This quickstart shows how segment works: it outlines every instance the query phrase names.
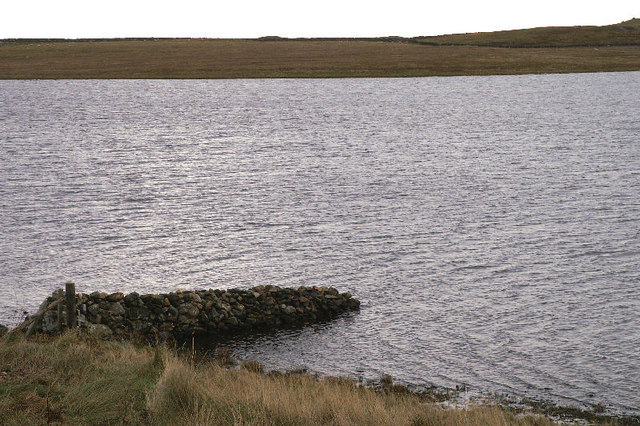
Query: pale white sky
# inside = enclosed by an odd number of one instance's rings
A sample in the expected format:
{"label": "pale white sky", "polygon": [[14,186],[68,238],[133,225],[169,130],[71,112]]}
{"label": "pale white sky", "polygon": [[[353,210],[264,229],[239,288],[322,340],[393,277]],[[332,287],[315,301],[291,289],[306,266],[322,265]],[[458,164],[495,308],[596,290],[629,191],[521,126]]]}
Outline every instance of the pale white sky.
{"label": "pale white sky", "polygon": [[244,37],[250,38],[268,35],[288,37],[359,37],[392,35],[411,36],[524,28],[557,25],[601,25],[614,23],[640,16],[640,0],[568,0],[541,0],[522,2],[515,0],[442,0],[433,2],[398,0],[324,0],[307,2],[303,0],[231,0],[219,1],[183,0],[110,0],[97,2],[89,0],[3,0],[0,4],[0,38],[20,38],[203,37],[225,38]]}

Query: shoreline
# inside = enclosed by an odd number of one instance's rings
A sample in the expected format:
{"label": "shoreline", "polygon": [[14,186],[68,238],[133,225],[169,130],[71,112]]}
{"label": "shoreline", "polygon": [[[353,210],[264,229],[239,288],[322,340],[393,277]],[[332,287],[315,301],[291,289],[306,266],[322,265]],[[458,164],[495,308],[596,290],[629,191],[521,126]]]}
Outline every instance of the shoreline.
{"label": "shoreline", "polygon": [[15,81],[96,81],[205,81],[240,80],[322,80],[347,80],[354,79],[358,80],[375,79],[406,79],[439,78],[476,77],[526,76],[558,75],[579,74],[629,73],[634,72],[640,72],[640,68],[631,70],[569,71],[530,72],[516,73],[466,74],[445,74],[423,75],[401,75],[379,76],[375,75],[369,76],[334,76],[312,77],[303,76],[299,77],[194,77],[169,78],[161,77],[145,78],[135,77],[101,78],[65,78],[0,78],[0,82]]}
{"label": "shoreline", "polygon": [[595,407],[591,410],[557,406],[549,403],[523,400],[509,404],[494,398],[472,398],[457,404],[454,397],[467,389],[445,390],[437,388],[417,390],[393,383],[391,376],[382,375],[380,380],[360,383],[352,378],[321,376],[305,371],[266,371],[258,361],[235,361],[224,348],[209,356],[174,347],[145,345],[127,340],[103,340],[71,331],[56,336],[36,335],[28,338],[16,333],[0,338],[0,408],[8,424],[24,422],[70,423],[187,424],[237,424],[240,418],[242,424],[362,424],[374,422],[378,424],[497,424],[546,425],[569,422],[640,425],[640,416],[618,416],[605,413],[605,407]]}
{"label": "shoreline", "polygon": [[[218,327],[215,335],[204,333],[196,334],[195,316],[190,318],[184,305],[192,303],[203,311],[206,300],[209,309],[221,308],[234,297],[254,298],[265,306],[272,306],[267,297],[290,297],[290,292],[296,301],[316,298],[317,303],[327,303],[342,295],[335,289],[322,287],[291,289],[284,289],[273,286],[259,286],[249,290],[213,291],[187,291],[157,295],[111,293],[76,294],[77,317],[84,319],[77,329],[67,329],[67,312],[56,307],[58,316],[53,317],[56,310],[50,306],[57,301],[63,301],[64,292],[58,291],[42,303],[51,318],[32,316],[33,320],[40,321],[29,337],[28,318],[23,324],[0,335],[0,364],[8,358],[2,359],[2,353],[14,344],[56,345],[58,341],[71,339],[78,345],[105,345],[112,348],[131,345],[139,350],[164,350],[173,357],[201,364],[218,363],[227,370],[245,369],[269,379],[302,377],[312,383],[334,382],[378,394],[419,400],[424,404],[436,405],[445,410],[464,411],[497,407],[506,415],[543,418],[553,422],[575,422],[625,424],[640,424],[640,414],[620,413],[602,404],[566,405],[548,399],[487,392],[462,386],[454,388],[432,385],[417,386],[394,381],[390,375],[383,374],[379,380],[317,373],[304,368],[297,370],[266,369],[258,360],[236,360],[226,347],[226,343],[238,334],[265,333],[265,327]],[[160,340],[156,329],[153,340],[149,334],[127,332],[118,316],[134,321],[139,320],[139,308],[150,311],[170,299],[170,303],[180,302],[178,306],[185,316],[180,321],[195,329],[190,333],[181,332],[173,340],[167,336]],[[284,321],[278,326],[271,322],[276,327],[302,327],[319,320],[330,320],[335,315],[321,315],[315,320],[305,314],[305,319]],[[90,306],[108,318],[101,326],[104,330],[94,330],[95,324],[88,321]],[[2,390],[11,369],[0,365],[3,374],[0,378],[0,407],[2,407]],[[345,302],[354,300],[351,310],[360,304],[345,292]],[[231,302],[229,311],[233,312],[240,306],[237,302]],[[117,308],[132,312],[113,314]],[[156,308],[158,314],[165,308]],[[20,382],[27,378],[14,378]],[[206,344],[202,344],[204,338],[208,339]],[[210,301],[220,300],[222,304]],[[111,331],[107,333],[107,323]]]}

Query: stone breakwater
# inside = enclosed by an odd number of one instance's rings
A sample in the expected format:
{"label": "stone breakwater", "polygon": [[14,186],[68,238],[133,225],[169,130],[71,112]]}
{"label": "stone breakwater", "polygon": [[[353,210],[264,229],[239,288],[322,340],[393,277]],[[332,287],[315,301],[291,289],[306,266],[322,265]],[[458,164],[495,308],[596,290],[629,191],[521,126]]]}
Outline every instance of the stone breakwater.
{"label": "stone breakwater", "polygon": [[[335,288],[317,287],[282,288],[268,285],[247,289],[177,291],[165,294],[111,293],[96,292],[76,295],[77,325],[91,334],[101,337],[138,335],[162,340],[172,337],[223,333],[231,331],[272,328],[332,318],[341,313],[359,308],[360,302],[348,293],[339,293]],[[33,332],[54,334],[66,328],[67,313],[64,307],[64,290],[58,290],[43,302],[38,315],[31,317]]]}

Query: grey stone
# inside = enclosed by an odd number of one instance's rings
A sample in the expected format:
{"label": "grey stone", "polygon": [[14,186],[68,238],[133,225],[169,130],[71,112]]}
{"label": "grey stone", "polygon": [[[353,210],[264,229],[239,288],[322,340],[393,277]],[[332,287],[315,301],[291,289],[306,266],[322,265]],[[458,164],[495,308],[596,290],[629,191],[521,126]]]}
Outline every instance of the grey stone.
{"label": "grey stone", "polygon": [[118,302],[114,302],[109,305],[109,310],[113,315],[117,315],[119,316],[123,315],[127,312],[126,311],[122,305]]}
{"label": "grey stone", "polygon": [[193,318],[197,317],[199,312],[198,308],[193,305],[190,303],[183,303],[179,308],[179,313],[188,317],[192,317]]}
{"label": "grey stone", "polygon": [[89,306],[88,305],[87,311],[90,315],[95,316],[99,314],[100,310],[100,306],[98,304],[94,304]]}
{"label": "grey stone", "polygon": [[198,294],[194,293],[186,293],[183,295],[183,299],[187,302],[196,303],[202,303],[202,299],[201,298]]}
{"label": "grey stone", "polygon": [[169,306],[166,313],[169,318],[177,318],[179,314],[178,310],[173,306]]}
{"label": "grey stone", "polygon": [[42,331],[49,334],[53,334],[59,331],[58,320],[58,316],[56,310],[51,310],[44,313],[42,320]]}
{"label": "grey stone", "polygon": [[105,339],[110,337],[113,335],[113,331],[107,326],[102,324],[93,324],[89,323],[85,327],[88,335],[100,339]]}
{"label": "grey stone", "polygon": [[141,297],[141,299],[145,305],[151,305],[162,306],[164,301],[164,297],[161,295],[145,295]]}
{"label": "grey stone", "polygon": [[107,296],[107,294],[103,292],[99,292],[95,291],[97,292],[92,292],[89,296],[91,299],[102,300],[106,298]]}
{"label": "grey stone", "polygon": [[124,297],[124,301],[127,306],[140,306],[143,304],[137,292],[132,292]]}
{"label": "grey stone", "polygon": [[150,317],[150,310],[145,307],[139,307],[135,306],[129,308],[127,314],[128,317],[132,319],[137,319],[148,320]]}
{"label": "grey stone", "polygon": [[[96,325],[107,327],[114,335],[123,336],[136,332],[155,338],[155,333],[160,331],[187,334],[198,332],[248,328],[255,326],[277,326],[282,324],[330,317],[346,310],[359,308],[359,302],[348,293],[341,294],[333,288],[325,287],[302,287],[298,289],[284,289],[269,285],[256,287],[250,290],[179,291],[174,293],[140,295],[133,293],[126,296],[119,292],[108,295],[101,293],[93,293],[88,297],[79,295],[80,314],[78,320],[81,326],[85,319]],[[57,313],[55,309],[46,314],[39,329],[51,334],[59,331]],[[94,328],[98,334],[104,334],[104,327]],[[49,297],[46,304],[51,303],[53,298]]]}

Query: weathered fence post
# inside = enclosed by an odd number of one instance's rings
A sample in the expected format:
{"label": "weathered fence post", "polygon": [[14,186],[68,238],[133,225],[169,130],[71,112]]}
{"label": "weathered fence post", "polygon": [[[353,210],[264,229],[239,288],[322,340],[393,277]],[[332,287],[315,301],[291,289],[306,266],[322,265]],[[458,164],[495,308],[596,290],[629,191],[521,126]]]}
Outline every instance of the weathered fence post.
{"label": "weathered fence post", "polygon": [[57,327],[59,332],[62,332],[64,323],[63,320],[63,306],[61,303],[57,305]]}
{"label": "weathered fence post", "polygon": [[76,324],[76,306],[75,287],[75,283],[69,282],[65,284],[66,305],[67,311],[67,324],[68,328],[75,328]]}

